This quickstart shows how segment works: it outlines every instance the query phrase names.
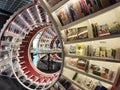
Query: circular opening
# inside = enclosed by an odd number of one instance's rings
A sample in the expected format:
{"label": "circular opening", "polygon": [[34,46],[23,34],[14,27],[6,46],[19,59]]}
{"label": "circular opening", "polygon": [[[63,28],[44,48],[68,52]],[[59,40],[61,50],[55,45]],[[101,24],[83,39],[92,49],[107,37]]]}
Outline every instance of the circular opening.
{"label": "circular opening", "polygon": [[61,61],[62,55],[61,44],[58,36],[57,35],[57,34],[52,27],[45,29],[40,32],[36,35],[32,41],[30,49],[31,59],[34,66],[40,71],[48,74],[52,74],[58,72],[60,70],[61,70],[62,59]]}

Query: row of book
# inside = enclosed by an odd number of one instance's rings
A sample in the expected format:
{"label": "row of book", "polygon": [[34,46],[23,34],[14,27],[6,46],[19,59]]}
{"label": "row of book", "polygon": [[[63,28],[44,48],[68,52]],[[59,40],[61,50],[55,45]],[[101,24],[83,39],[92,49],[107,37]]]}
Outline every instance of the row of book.
{"label": "row of book", "polygon": [[89,45],[85,46],[84,44],[77,44],[75,45],[71,45],[69,49],[69,53],[72,54],[74,54],[78,56],[91,56],[100,57],[109,58],[113,59],[111,58],[116,59],[120,60],[118,59],[120,59],[119,53],[120,55],[120,48],[113,49],[111,48],[112,49],[107,49],[107,47],[103,46],[95,48],[94,47],[93,45]]}
{"label": "row of book", "polygon": [[56,14],[62,26],[63,26],[79,19],[85,16],[90,15],[90,14],[98,11],[111,5],[117,2],[118,1],[112,0],[71,0],[70,2],[66,4],[63,8],[56,12]]}
{"label": "row of book", "polygon": [[62,76],[61,76],[59,80],[58,80],[63,87],[67,90],[81,90],[81,89],[68,80]]}
{"label": "row of book", "polygon": [[102,84],[103,83],[97,80],[95,80],[89,77],[85,76],[82,75],[76,72],[73,77],[72,80],[76,82],[81,86],[85,88],[85,90],[107,90],[111,87],[106,87]]}
{"label": "row of book", "polygon": [[99,65],[90,63],[89,60],[85,59],[75,58],[70,58],[69,64],[73,66],[73,67],[77,67],[78,69],[83,70],[87,73],[91,73],[95,75],[100,76],[102,78],[103,78],[107,79],[111,81],[114,80],[115,74],[116,76],[116,71],[110,70],[109,68],[103,67]]}
{"label": "row of book", "polygon": [[84,27],[78,27],[72,28],[65,30],[64,30],[66,41],[70,41],[77,40],[81,39],[88,38],[88,30],[87,26],[82,26]]}
{"label": "row of book", "polygon": [[108,35],[113,35],[120,34],[120,24],[116,21],[108,24],[99,25],[96,23],[91,24],[92,26],[93,36],[96,37]]}

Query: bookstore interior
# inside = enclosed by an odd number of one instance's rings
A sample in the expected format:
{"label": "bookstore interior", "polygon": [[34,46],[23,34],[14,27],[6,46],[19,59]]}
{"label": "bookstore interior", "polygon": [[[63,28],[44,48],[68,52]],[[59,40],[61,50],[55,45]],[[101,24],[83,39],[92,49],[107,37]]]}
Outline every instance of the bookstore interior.
{"label": "bookstore interior", "polygon": [[120,0],[0,0],[0,90],[120,90],[120,28]]}

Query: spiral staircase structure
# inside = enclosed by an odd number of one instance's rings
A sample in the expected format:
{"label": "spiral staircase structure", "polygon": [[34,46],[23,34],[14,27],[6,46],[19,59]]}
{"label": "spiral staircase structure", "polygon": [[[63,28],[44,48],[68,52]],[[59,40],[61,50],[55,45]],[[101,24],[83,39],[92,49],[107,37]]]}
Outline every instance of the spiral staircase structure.
{"label": "spiral staircase structure", "polygon": [[[49,17],[43,6],[42,6],[40,2],[38,3],[34,3],[26,6],[14,13],[7,22],[4,26],[2,30],[1,37],[1,42],[0,40],[2,50],[6,50],[5,51],[7,54],[9,59],[10,59],[9,63],[11,66],[14,74],[19,82],[26,88],[30,90],[44,90],[49,88],[53,85],[55,84],[61,74],[62,70],[62,64],[61,66],[61,70],[60,70],[57,72],[51,74],[40,71],[32,64],[32,62],[30,54],[30,50],[31,44],[35,36],[42,31],[43,31],[42,36],[41,34],[40,40],[38,44],[39,48],[41,48],[41,45],[40,45],[42,42],[41,38],[47,41],[48,39],[50,47],[49,49],[52,49],[55,42],[58,37],[59,39],[59,36],[56,29],[54,25],[49,18]],[[49,55],[51,56],[50,57],[57,61],[62,63],[63,57],[60,57],[56,54],[58,53],[53,53]],[[7,45],[2,44],[3,42],[7,42]],[[39,57],[41,57],[41,54],[38,54]]]}

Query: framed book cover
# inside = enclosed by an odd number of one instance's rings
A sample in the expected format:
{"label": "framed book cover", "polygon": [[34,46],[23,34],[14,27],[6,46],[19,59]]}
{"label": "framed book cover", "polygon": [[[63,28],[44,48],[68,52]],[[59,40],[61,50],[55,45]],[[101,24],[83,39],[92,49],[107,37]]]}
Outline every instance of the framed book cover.
{"label": "framed book cover", "polygon": [[79,58],[70,58],[69,64],[73,66],[77,66],[77,63]]}
{"label": "framed book cover", "polygon": [[97,82],[93,80],[90,78],[86,77],[83,82],[83,86],[89,90],[95,90],[96,86],[97,86]]}
{"label": "framed book cover", "polygon": [[76,46],[70,45],[69,53],[71,54],[75,54],[76,52]]}
{"label": "framed book cover", "polygon": [[109,69],[108,68],[99,66],[100,65],[91,64],[90,68],[93,74],[94,74],[103,78],[110,80],[114,80],[116,73],[116,72]]}
{"label": "framed book cover", "polygon": [[77,62],[77,68],[78,68],[87,72],[89,68],[89,61],[85,59],[79,59]]}
{"label": "framed book cover", "polygon": [[79,56],[85,56],[85,46],[82,44],[76,44],[76,55]]}
{"label": "framed book cover", "polygon": [[109,29],[107,24],[103,24],[105,25],[99,25],[98,34],[100,36],[110,35]]}
{"label": "framed book cover", "polygon": [[81,39],[88,38],[88,31],[87,26],[83,27],[78,27],[77,30],[77,35],[78,39]]}
{"label": "framed book cover", "polygon": [[116,21],[114,22],[107,24],[109,29],[110,35],[120,34],[120,24]]}

